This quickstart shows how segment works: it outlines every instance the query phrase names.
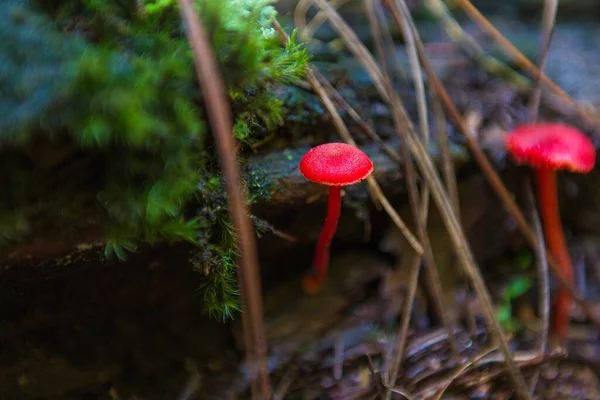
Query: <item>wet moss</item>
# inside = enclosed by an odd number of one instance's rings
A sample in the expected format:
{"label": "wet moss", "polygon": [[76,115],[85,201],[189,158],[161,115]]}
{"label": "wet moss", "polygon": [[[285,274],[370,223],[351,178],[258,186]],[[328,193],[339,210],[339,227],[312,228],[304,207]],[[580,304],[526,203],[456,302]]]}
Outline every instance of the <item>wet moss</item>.
{"label": "wet moss", "polygon": [[[4,189],[0,195],[0,249],[5,250],[38,234],[42,229],[75,230],[83,220],[95,219],[100,223],[107,256],[124,257],[140,243],[187,241],[199,248],[195,263],[206,275],[205,295],[209,312],[218,317],[230,315],[237,305],[234,271],[235,238],[229,222],[215,153],[203,114],[203,103],[196,81],[191,54],[174,1],[24,1],[8,0],[0,17],[0,55],[3,72],[0,76],[0,169],[7,172],[0,176],[0,184]],[[234,136],[245,146],[276,130],[286,119],[285,101],[279,88],[300,80],[308,58],[306,50],[292,41],[282,49],[270,24],[275,13],[268,0],[231,0],[222,2],[196,1],[204,20],[224,78],[235,117]],[[249,184],[249,200],[265,194]]]}

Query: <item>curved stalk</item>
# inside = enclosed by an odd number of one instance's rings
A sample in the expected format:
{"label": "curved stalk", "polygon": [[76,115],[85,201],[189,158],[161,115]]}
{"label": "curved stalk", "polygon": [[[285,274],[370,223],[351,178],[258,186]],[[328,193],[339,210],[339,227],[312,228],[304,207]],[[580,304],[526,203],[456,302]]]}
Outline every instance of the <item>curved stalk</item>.
{"label": "curved stalk", "polygon": [[[556,174],[553,170],[543,169],[537,169],[538,189],[538,200],[544,228],[547,245],[552,255],[559,266],[563,276],[568,282],[572,284],[574,280],[573,270],[567,247],[565,241],[561,223],[558,203]],[[571,304],[572,300],[567,291],[564,287],[560,287],[557,297],[555,309],[555,314],[552,320],[552,331],[561,339],[566,338],[568,332]]]}
{"label": "curved stalk", "polygon": [[316,248],[314,260],[314,270],[315,274],[305,277],[303,284],[304,290],[309,293],[315,293],[320,290],[326,278],[329,263],[330,253],[329,248],[336,231],[341,211],[341,198],[342,186],[330,186],[329,191],[327,215]]}

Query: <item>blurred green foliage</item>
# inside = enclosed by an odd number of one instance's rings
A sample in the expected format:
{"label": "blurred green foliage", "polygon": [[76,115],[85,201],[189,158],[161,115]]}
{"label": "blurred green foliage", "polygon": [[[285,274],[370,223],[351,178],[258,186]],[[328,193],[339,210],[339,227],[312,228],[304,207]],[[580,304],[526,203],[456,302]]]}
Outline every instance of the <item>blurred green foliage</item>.
{"label": "blurred green foliage", "polygon": [[[94,219],[102,222],[107,255],[122,258],[138,244],[162,241],[186,241],[199,247],[195,262],[206,274],[205,295],[208,311],[217,318],[227,317],[238,307],[234,271],[235,239],[229,222],[215,156],[203,113],[203,102],[196,82],[193,61],[175,1],[95,0],[71,1],[28,1],[6,0],[0,18],[0,170],[0,186],[0,250],[25,240],[45,229],[55,229],[57,234],[74,230],[83,220]],[[195,1],[202,16],[226,84],[235,119],[234,136],[244,145],[284,124],[286,107],[279,89],[302,78],[309,55],[294,39],[283,49],[270,24],[276,13],[267,0]]]}

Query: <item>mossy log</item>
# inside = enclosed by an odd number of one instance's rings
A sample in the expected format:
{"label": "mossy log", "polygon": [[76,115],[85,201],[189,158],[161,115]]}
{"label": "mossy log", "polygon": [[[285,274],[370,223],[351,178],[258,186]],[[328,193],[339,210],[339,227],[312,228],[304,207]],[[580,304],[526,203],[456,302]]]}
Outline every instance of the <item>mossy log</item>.
{"label": "mossy log", "polygon": [[[304,147],[300,148],[290,149],[250,158],[246,166],[248,181],[264,190],[264,198],[269,205],[282,206],[304,202],[320,194],[327,193],[327,188],[321,185],[317,185],[305,179],[300,173],[298,167],[300,160],[309,148]],[[370,157],[374,164],[374,175],[383,188],[398,193],[402,186],[402,173],[403,167],[393,160],[382,151],[378,145],[372,143],[359,147]],[[468,155],[464,147],[457,145],[452,145],[450,151],[455,164],[459,166],[465,163],[468,159]],[[438,147],[432,147],[430,153],[432,158],[437,162],[441,162],[441,156]],[[399,140],[387,140],[386,144],[400,154]],[[363,190],[362,185],[347,187],[347,191]]]}
{"label": "mossy log", "polygon": [[[261,211],[257,216],[268,221],[271,216],[283,213],[290,209],[326,194],[326,188],[308,181],[302,177],[298,169],[298,162],[308,148],[299,148],[295,149],[287,149],[249,158],[243,166],[246,180],[252,186],[252,190],[260,194],[255,208]],[[32,240],[15,245],[1,253],[0,260],[3,269],[27,265],[35,265],[53,260],[58,261],[68,256],[89,251],[97,252],[97,247],[102,246],[102,220],[97,217],[97,211],[90,207],[87,218],[77,225],[66,228],[59,217],[52,216],[47,226],[40,226],[39,231],[34,234]],[[373,143],[361,147],[373,160],[375,167],[375,175],[385,192],[397,195],[403,192],[401,167],[387,156]],[[453,156],[457,164],[463,164],[467,159],[464,149],[457,145],[452,147]],[[365,185],[357,185],[348,189],[355,196],[362,197],[366,196]],[[390,140],[387,144],[398,149],[398,140]],[[432,155],[435,159],[440,160],[438,149],[432,149]]]}

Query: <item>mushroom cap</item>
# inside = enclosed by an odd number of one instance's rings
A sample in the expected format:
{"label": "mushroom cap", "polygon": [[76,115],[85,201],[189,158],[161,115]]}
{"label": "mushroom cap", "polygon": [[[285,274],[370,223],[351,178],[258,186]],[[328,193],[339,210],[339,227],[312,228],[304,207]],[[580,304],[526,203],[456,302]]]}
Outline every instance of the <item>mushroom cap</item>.
{"label": "mushroom cap", "polygon": [[506,136],[506,148],[512,155],[516,162],[528,164],[534,167],[553,170],[564,169],[574,172],[587,173],[594,167],[596,156],[596,150],[590,139],[581,132],[574,128],[563,124],[555,123],[543,123],[522,125],[516,128]]}
{"label": "mushroom cap", "polygon": [[368,177],[373,170],[373,163],[365,153],[356,147],[345,143],[327,143],[310,149],[303,157],[300,163],[300,171],[305,178],[314,182],[330,186],[342,186],[354,184]]}

